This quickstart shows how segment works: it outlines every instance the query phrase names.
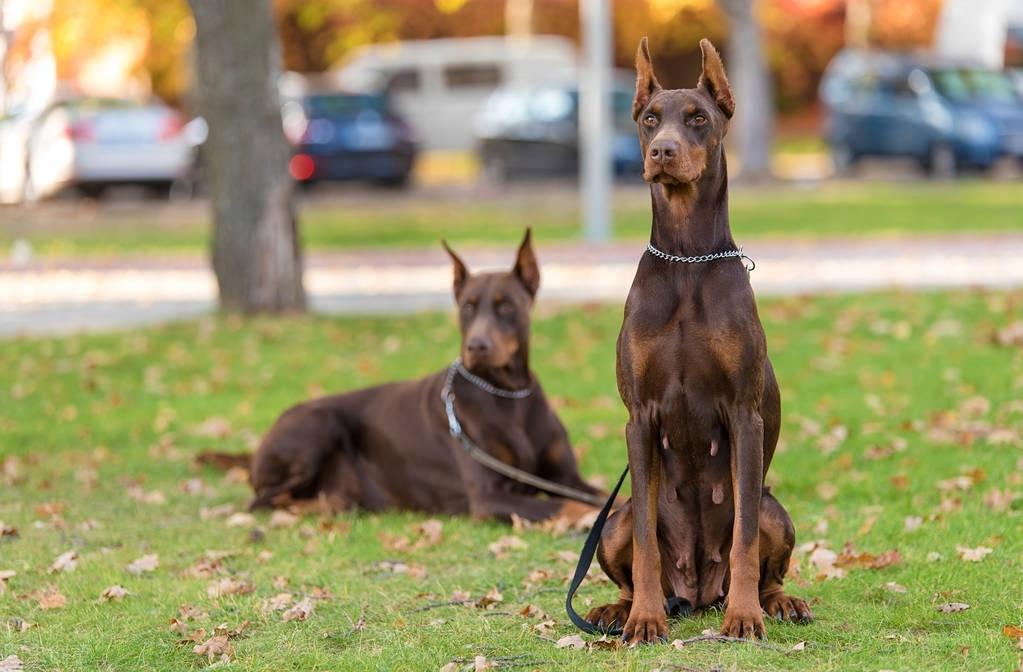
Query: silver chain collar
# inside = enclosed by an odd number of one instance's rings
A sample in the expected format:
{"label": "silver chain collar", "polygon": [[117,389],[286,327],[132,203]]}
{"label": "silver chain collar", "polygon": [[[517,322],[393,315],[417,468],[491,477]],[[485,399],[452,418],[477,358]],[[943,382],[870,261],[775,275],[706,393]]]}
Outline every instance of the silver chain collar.
{"label": "silver chain collar", "polygon": [[449,373],[449,384],[452,379],[455,371],[469,382],[488,393],[494,396],[511,399],[522,399],[528,397],[532,392],[532,385],[516,390],[507,390],[502,388],[498,388],[482,378],[470,372],[463,364],[460,358],[456,358],[452,364]]}
{"label": "silver chain collar", "polygon": [[669,262],[676,263],[701,263],[724,258],[731,258],[736,257],[747,260],[750,264],[745,268],[749,272],[755,269],[755,262],[748,256],[744,254],[741,248],[703,255],[688,257],[673,255],[663,252],[652,245],[652,243],[648,243],[647,248],[647,252],[656,257]]}

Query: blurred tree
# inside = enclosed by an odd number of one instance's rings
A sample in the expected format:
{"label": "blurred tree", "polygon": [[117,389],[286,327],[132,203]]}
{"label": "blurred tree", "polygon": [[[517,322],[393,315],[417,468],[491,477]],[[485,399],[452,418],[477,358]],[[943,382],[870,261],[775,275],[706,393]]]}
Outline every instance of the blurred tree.
{"label": "blurred tree", "polygon": [[210,182],[214,222],[212,260],[219,287],[221,308],[235,312],[275,312],[305,309],[305,296],[302,281],[302,260],[293,205],[293,184],[287,169],[290,151],[283,132],[277,82],[280,72],[280,50],[271,15],[270,0],[189,0],[195,18],[197,55],[196,62],[199,108],[209,125],[209,135],[204,151]]}
{"label": "blurred tree", "polygon": [[760,25],[754,11],[754,0],[718,0],[729,19],[729,38],[725,62],[729,79],[737,100],[735,117],[732,122],[734,142],[738,149],[742,179],[762,179],[769,176],[775,117],[771,80],[766,61]]}

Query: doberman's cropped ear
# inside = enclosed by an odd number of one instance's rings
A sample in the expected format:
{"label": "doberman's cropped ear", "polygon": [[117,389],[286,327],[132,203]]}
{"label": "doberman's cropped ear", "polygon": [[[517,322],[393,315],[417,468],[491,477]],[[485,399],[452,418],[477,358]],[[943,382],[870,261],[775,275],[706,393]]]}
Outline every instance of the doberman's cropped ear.
{"label": "doberman's cropped ear", "polygon": [[527,228],[524,238],[519,248],[513,272],[527,290],[531,297],[535,297],[540,285],[540,275],[539,268],[532,245],[531,228]]}
{"label": "doberman's cropped ear", "polygon": [[462,260],[451,248],[446,241],[441,240],[443,247],[450,257],[453,263],[454,278],[453,283],[454,294],[456,299],[459,297],[470,274],[468,268]]}
{"label": "doberman's cropped ear", "polygon": [[702,54],[703,68],[698,85],[707,91],[727,118],[731,119],[735,110],[735,105],[733,95],[720,55],[710,41],[706,39],[701,39],[700,46]]}
{"label": "doberman's cropped ear", "polygon": [[661,87],[655,76],[649,52],[647,37],[642,37],[636,55],[636,90],[632,110],[633,119],[637,120],[639,115],[649,102],[651,98]]}

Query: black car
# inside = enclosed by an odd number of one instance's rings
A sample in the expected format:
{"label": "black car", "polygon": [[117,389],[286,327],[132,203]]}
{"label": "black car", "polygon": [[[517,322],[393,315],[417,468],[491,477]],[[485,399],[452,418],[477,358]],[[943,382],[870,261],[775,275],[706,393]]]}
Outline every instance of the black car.
{"label": "black car", "polygon": [[409,184],[416,154],[416,142],[410,126],[391,110],[385,97],[376,95],[333,93],[310,94],[284,104],[283,114],[285,130],[294,149],[288,169],[295,180],[306,184],[318,181],[367,180],[388,186],[399,187]]}
{"label": "black car", "polygon": [[[491,180],[534,178],[577,175],[579,170],[579,95],[575,86],[511,87],[500,89],[490,96],[476,121],[477,150],[484,173]],[[612,149],[613,171],[618,176],[636,177],[642,174],[642,159],[634,121],[631,116],[633,90],[631,86],[616,81],[613,90],[613,124],[615,131]]]}

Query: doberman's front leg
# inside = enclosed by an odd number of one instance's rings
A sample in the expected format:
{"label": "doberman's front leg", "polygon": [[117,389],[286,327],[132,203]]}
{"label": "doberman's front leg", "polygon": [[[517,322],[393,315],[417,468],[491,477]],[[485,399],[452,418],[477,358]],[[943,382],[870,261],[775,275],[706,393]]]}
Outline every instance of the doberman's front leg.
{"label": "doberman's front leg", "polygon": [[730,637],[759,638],[764,637],[764,625],[758,591],[760,570],[759,563],[759,518],[763,480],[763,420],[753,408],[738,408],[728,419],[732,447],[730,463],[735,513],[732,544],[730,554],[730,581],[722,633]]}
{"label": "doberman's front leg", "polygon": [[658,501],[660,476],[660,460],[654,418],[650,417],[637,418],[634,414],[627,427],[628,458],[631,471],[633,527],[632,561],[633,601],[623,632],[623,639],[632,642],[652,642],[666,638],[668,633],[661,576],[661,562],[657,536]]}

